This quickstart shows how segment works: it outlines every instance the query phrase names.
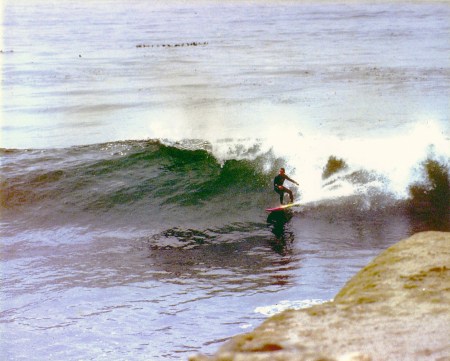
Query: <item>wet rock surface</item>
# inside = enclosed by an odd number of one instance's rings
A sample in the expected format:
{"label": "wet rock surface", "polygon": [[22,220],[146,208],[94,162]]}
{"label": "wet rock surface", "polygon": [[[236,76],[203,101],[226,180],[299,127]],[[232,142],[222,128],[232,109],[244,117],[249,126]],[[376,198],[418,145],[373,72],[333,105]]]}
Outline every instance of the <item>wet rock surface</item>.
{"label": "wet rock surface", "polygon": [[450,360],[450,232],[423,232],[401,241],[383,252],[353,277],[336,296],[334,301],[301,310],[288,310],[270,318],[252,332],[236,336],[222,346],[214,356],[196,355],[191,357],[189,361],[269,361],[280,360],[313,361],[324,360],[347,361]]}

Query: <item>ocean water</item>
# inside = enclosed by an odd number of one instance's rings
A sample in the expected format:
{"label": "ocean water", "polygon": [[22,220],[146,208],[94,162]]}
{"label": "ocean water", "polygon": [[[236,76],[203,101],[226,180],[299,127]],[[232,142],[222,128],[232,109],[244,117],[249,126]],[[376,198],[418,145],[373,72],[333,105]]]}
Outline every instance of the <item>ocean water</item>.
{"label": "ocean water", "polygon": [[[1,177],[1,241],[0,358],[10,360],[184,360],[194,352],[211,353],[232,335],[251,330],[272,314],[288,307],[304,307],[332,299],[345,282],[382,250],[413,233],[426,230],[450,230],[448,207],[448,170],[450,151],[448,35],[450,8],[446,2],[365,3],[351,2],[220,2],[84,1],[80,0],[44,1],[8,0],[2,4]],[[301,185],[291,187],[301,205],[290,212],[266,214],[265,210],[279,201],[271,182],[281,166]]]}

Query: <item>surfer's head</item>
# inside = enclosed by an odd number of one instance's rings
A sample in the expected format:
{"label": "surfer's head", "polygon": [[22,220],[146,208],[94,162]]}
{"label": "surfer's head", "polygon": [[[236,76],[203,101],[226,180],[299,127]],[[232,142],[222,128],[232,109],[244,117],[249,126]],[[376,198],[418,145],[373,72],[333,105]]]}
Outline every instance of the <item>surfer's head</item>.
{"label": "surfer's head", "polygon": [[285,169],[284,168],[280,168],[279,174],[280,173],[281,174],[285,174]]}

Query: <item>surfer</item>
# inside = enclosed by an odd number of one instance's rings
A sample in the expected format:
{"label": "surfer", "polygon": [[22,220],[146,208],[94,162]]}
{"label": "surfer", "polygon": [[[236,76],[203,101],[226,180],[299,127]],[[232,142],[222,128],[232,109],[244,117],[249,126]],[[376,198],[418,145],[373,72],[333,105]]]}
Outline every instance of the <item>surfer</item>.
{"label": "surfer", "polygon": [[298,183],[285,174],[285,170],[284,168],[280,168],[279,174],[274,178],[274,189],[280,196],[280,203],[283,204],[284,193],[288,193],[288,194],[290,198],[290,203],[294,202],[293,201],[293,194],[291,190],[283,186],[284,181],[287,180],[297,185],[298,185]]}

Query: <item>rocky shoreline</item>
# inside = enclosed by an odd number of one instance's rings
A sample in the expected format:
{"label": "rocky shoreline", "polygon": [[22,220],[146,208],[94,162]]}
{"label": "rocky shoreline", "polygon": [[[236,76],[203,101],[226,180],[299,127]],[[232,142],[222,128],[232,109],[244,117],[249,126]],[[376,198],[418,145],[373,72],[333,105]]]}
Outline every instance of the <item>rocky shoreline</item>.
{"label": "rocky shoreline", "polygon": [[421,360],[450,361],[450,232],[422,232],[397,243],[383,252],[353,277],[336,296],[333,301],[301,310],[287,310],[268,319],[252,332],[236,336],[224,344],[213,356],[197,355],[190,357],[190,361],[355,361],[378,361]]}

